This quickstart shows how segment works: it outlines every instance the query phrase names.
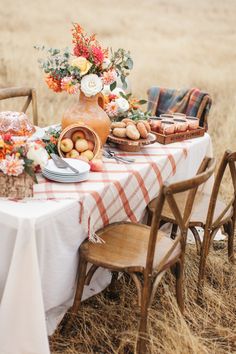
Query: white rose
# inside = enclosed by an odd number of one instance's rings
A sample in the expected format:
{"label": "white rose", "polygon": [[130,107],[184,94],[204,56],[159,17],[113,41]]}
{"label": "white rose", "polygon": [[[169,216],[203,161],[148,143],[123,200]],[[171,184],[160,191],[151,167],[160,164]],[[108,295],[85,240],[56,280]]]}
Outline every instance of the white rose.
{"label": "white rose", "polygon": [[40,144],[34,143],[32,143],[28,145],[28,147],[27,158],[33,160],[34,166],[38,166],[38,165],[43,169],[47,163],[47,162],[49,158],[48,154],[45,148],[43,148]]}
{"label": "white rose", "polygon": [[[129,108],[129,102],[125,99],[122,97],[121,97],[115,100],[116,105],[117,104],[119,112],[123,113],[127,111]],[[113,94],[113,91],[112,92]]]}
{"label": "white rose", "polygon": [[117,96],[120,96],[120,93],[123,93],[125,96],[125,91],[122,89],[118,87],[115,88],[115,89],[111,91],[111,93]]}
{"label": "white rose", "polygon": [[95,74],[90,74],[84,76],[81,81],[81,90],[84,94],[84,95],[88,97],[93,96],[100,92],[101,92],[103,85],[101,78],[97,77],[99,76]]}
{"label": "white rose", "polygon": [[102,63],[102,69],[104,70],[108,69],[111,63],[111,61],[107,58],[105,58]]}

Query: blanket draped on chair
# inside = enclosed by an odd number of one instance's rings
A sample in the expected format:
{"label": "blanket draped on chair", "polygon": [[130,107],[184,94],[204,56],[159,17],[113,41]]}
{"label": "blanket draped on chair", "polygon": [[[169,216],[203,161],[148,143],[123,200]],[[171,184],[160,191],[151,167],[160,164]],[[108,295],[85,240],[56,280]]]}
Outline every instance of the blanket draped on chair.
{"label": "blanket draped on chair", "polygon": [[158,116],[164,113],[170,113],[179,112],[184,113],[189,116],[194,116],[200,119],[200,126],[207,128],[207,119],[212,102],[212,101],[208,93],[203,92],[196,88],[188,89],[189,90],[183,89],[179,90],[175,89],[171,89],[158,87],[153,87],[148,90],[148,111],[150,111],[152,115]]}

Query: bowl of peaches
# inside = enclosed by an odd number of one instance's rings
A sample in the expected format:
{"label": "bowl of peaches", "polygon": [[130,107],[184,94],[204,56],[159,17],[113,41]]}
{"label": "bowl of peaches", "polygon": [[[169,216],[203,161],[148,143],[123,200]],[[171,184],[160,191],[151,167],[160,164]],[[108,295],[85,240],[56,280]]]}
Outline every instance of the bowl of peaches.
{"label": "bowl of peaches", "polygon": [[62,132],[58,140],[58,152],[61,157],[80,159],[84,161],[88,162],[94,159],[98,158],[99,153],[101,147],[99,138],[95,131],[89,127],[82,124],[72,124],[65,128]]}

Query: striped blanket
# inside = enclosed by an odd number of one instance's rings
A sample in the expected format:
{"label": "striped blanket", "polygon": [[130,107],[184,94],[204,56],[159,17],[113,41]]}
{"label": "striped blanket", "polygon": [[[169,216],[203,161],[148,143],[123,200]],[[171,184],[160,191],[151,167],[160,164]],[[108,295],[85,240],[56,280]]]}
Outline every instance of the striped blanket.
{"label": "striped blanket", "polygon": [[212,102],[211,98],[207,93],[203,92],[196,88],[185,90],[170,89],[157,87],[153,87],[148,90],[148,111],[150,111],[152,115],[158,116],[163,113],[171,113],[178,112],[185,113],[186,115],[198,117],[200,120],[200,126],[204,126],[207,130],[208,126],[207,123],[207,119]]}

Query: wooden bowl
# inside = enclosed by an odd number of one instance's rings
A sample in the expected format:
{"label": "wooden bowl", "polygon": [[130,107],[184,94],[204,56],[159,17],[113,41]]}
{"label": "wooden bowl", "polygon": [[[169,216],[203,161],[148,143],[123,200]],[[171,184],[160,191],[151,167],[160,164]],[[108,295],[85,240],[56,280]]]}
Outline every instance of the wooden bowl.
{"label": "wooden bowl", "polygon": [[116,144],[119,149],[123,151],[130,152],[135,152],[140,151],[140,150],[142,146],[151,144],[155,142],[156,141],[156,137],[154,134],[150,133],[149,133],[147,138],[146,139],[132,140],[128,138],[122,138],[116,137],[113,135],[111,133],[108,137],[108,142],[110,142]]}
{"label": "wooden bowl", "polygon": [[73,134],[78,131],[82,131],[84,133],[85,137],[86,140],[90,140],[94,143],[94,147],[93,152],[94,156],[93,159],[98,158],[98,157],[100,153],[101,145],[100,140],[97,134],[94,130],[89,127],[85,125],[80,123],[81,124],[72,124],[68,126],[62,131],[58,140],[58,151],[60,156],[62,157],[66,157],[66,153],[62,151],[61,152],[60,144],[61,146],[61,142],[64,138],[68,138],[71,139]]}

